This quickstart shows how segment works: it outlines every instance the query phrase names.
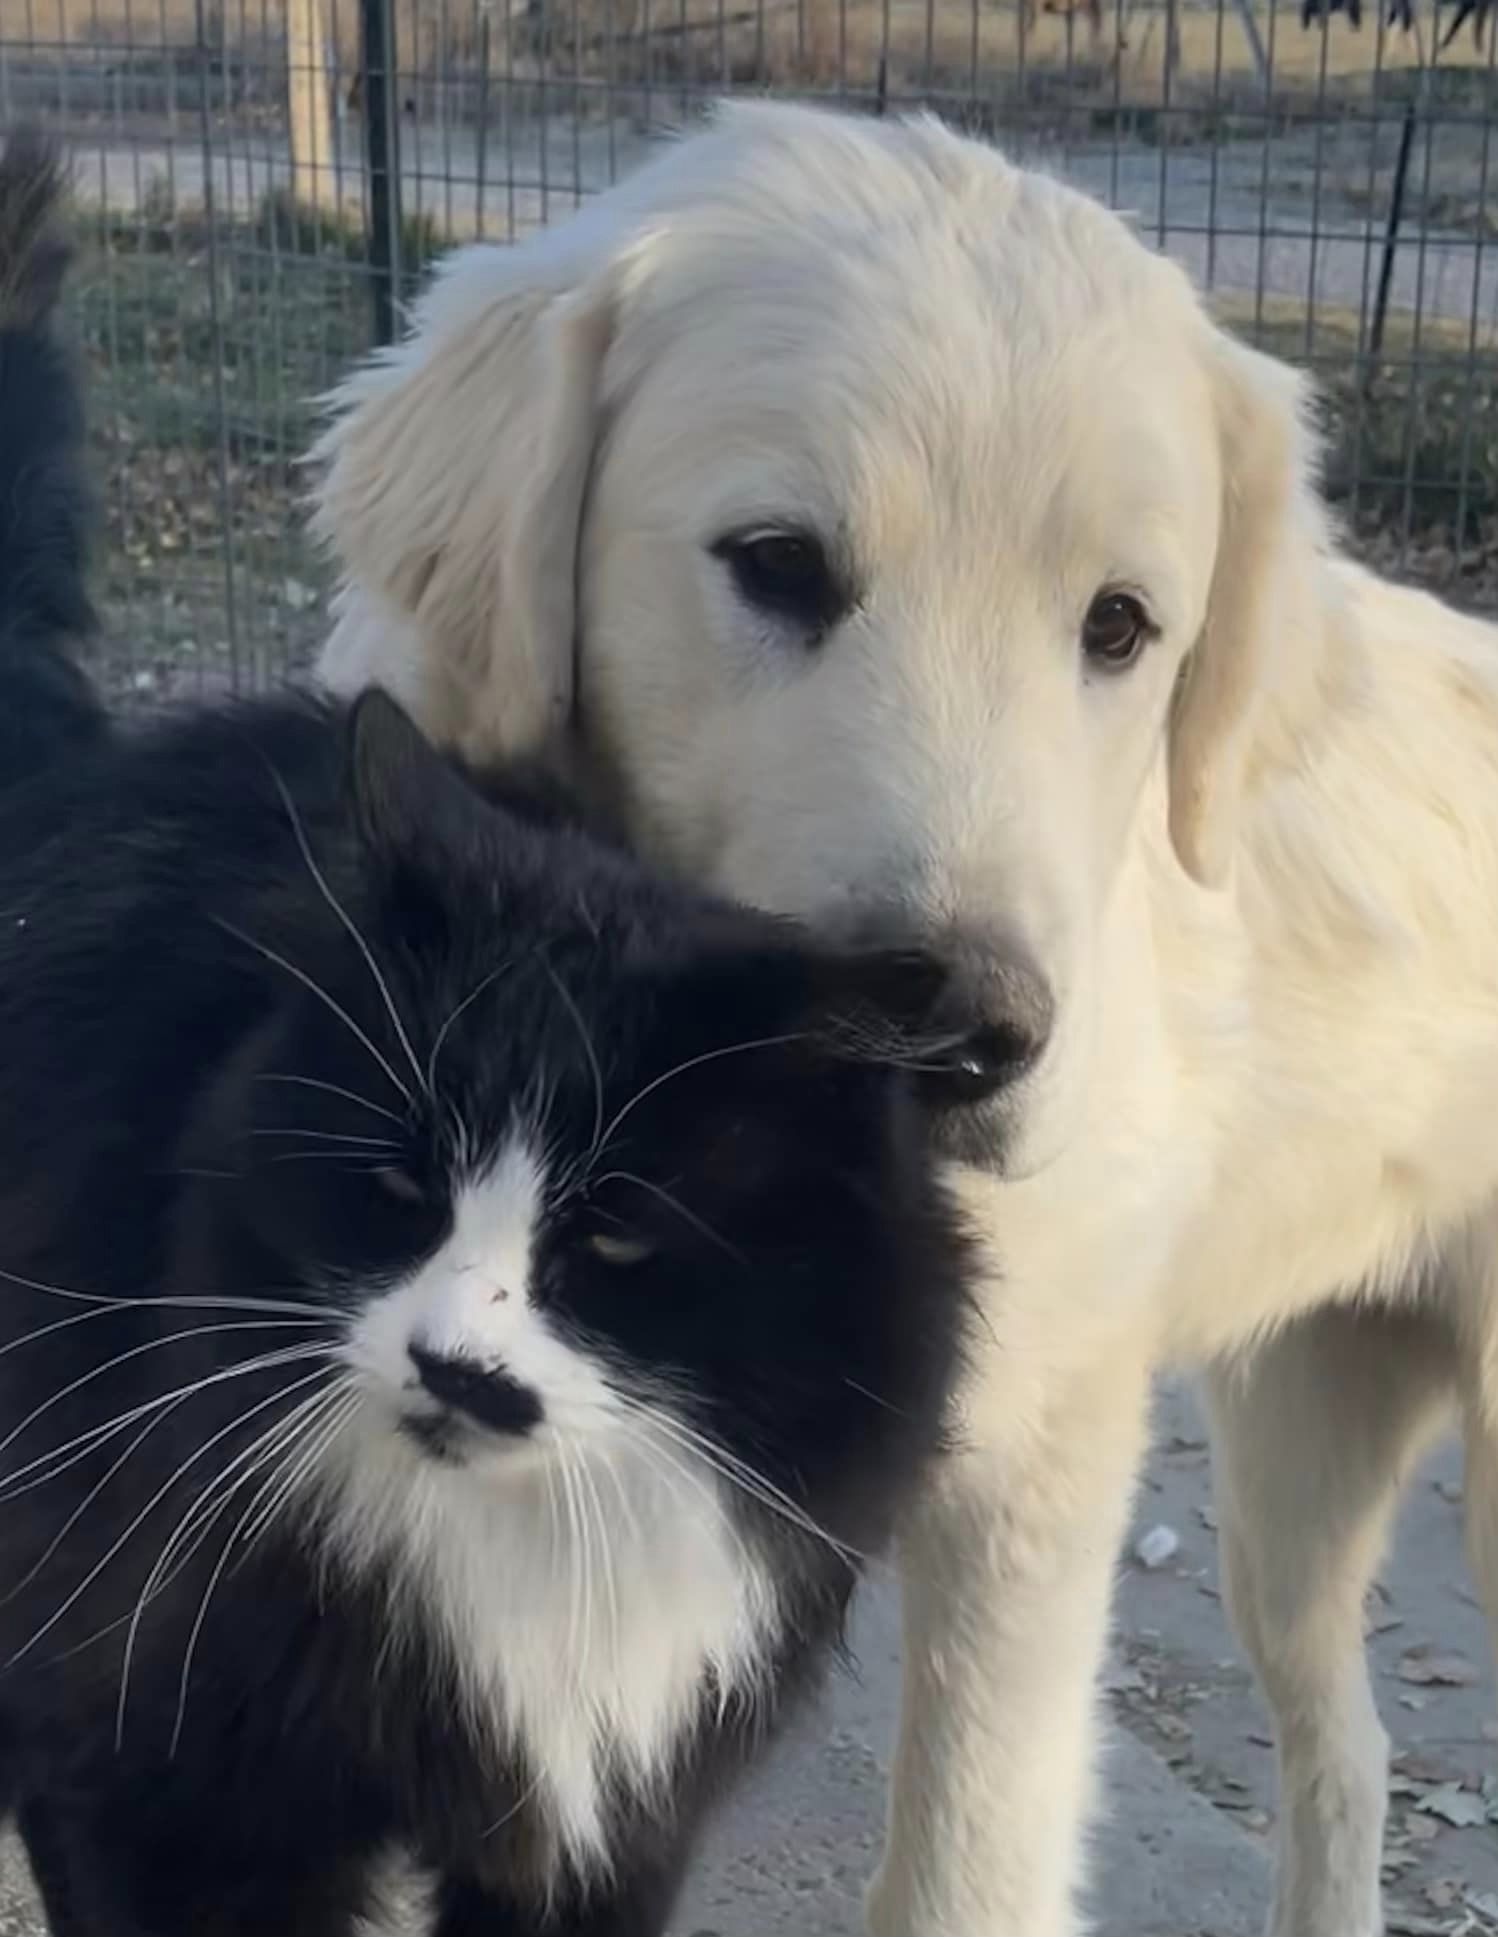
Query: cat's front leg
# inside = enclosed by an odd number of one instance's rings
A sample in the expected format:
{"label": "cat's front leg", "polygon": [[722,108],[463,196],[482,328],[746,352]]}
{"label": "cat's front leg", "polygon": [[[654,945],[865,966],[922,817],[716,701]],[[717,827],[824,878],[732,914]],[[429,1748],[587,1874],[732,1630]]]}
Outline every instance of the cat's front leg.
{"label": "cat's front leg", "polygon": [[22,1807],[17,1822],[36,1886],[42,1901],[51,1937],[130,1937],[129,1931],[89,1913],[88,1905],[80,1899],[78,1877],[80,1855],[66,1819],[41,1802],[31,1801]]}
{"label": "cat's front leg", "polygon": [[50,1937],[356,1937],[367,1901],[367,1862],[337,1851],[298,1853],[290,1864],[276,1848],[227,1848],[213,1833],[213,1825],[152,1807],[150,1795],[129,1797],[115,1790],[83,1803],[59,1804],[45,1796],[26,1799],[19,1812],[18,1826],[43,1903]]}
{"label": "cat's front leg", "polygon": [[443,1885],[433,1937],[663,1937],[678,1893],[685,1864],[685,1848],[678,1842],[620,1866],[610,1881],[581,1900],[571,1898],[547,1914],[467,1879],[451,1879]]}

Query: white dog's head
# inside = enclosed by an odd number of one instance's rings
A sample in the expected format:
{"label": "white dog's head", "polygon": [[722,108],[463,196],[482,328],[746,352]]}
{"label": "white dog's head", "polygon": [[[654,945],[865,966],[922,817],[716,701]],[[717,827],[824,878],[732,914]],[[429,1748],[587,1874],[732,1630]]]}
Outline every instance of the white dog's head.
{"label": "white dog's head", "polygon": [[348,580],[322,673],[337,688],[383,682],[441,739],[482,760],[570,742],[605,781],[636,842],[671,865],[748,900],[850,929],[906,930],[947,946],[971,1006],[971,1053],[950,1080],[950,1149],[1030,1168],[1064,1141],[1088,1067],[1099,924],[1158,759],[1168,761],[1170,838],[1186,871],[1213,886],[1227,870],[1268,656],[1286,652],[1317,527],[1296,378],[1216,331],[1184,278],[1097,204],[933,123],[861,122],[786,106],[736,106],[568,222],[517,247],[458,253],[422,303],[410,341],[350,382],[325,445],[321,521]]}

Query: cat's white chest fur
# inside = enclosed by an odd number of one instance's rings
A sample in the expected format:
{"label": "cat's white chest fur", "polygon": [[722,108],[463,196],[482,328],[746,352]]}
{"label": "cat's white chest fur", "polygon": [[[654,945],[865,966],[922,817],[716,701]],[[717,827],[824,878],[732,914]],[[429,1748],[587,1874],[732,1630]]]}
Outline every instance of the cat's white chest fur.
{"label": "cat's white chest fur", "polygon": [[[562,1854],[583,1872],[608,1863],[606,1797],[611,1776],[647,1792],[667,1775],[683,1730],[695,1717],[705,1680],[719,1696],[752,1691],[776,1637],[776,1602],[768,1573],[741,1540],[725,1507],[724,1480],[692,1442],[691,1428],[622,1394],[600,1361],[550,1328],[528,1295],[532,1234],[543,1194],[540,1167],[518,1141],[460,1203],[451,1239],[408,1283],[372,1300],[352,1333],[348,1357],[367,1399],[321,1463],[325,1536],[349,1565],[389,1567],[400,1583],[394,1617],[434,1624],[450,1641],[472,1725],[519,1750]],[[410,1343],[499,1368],[541,1401],[543,1420],[524,1440],[465,1441],[460,1465],[431,1456],[399,1423],[432,1410],[411,1376]]]}

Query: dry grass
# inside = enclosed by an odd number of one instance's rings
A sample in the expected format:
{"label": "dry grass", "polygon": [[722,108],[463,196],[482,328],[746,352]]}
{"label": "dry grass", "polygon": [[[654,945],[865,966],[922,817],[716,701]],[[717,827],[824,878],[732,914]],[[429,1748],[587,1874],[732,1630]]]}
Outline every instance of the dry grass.
{"label": "dry grass", "polygon": [[1318,388],[1326,433],[1326,487],[1354,544],[1372,563],[1479,608],[1498,611],[1498,331],[1491,324],[1476,334],[1456,322],[1391,315],[1379,357],[1369,355],[1364,328],[1356,312],[1329,308],[1315,313],[1309,333],[1302,305],[1272,301],[1219,304],[1222,320],[1258,346],[1309,368]]}

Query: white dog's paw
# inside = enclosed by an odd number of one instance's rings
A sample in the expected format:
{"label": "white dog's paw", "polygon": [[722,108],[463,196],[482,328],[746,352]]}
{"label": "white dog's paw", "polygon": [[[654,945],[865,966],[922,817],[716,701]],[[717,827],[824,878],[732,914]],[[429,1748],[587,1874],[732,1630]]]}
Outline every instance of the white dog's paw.
{"label": "white dog's paw", "polygon": [[1266,1937],[1386,1937],[1379,1892],[1375,1888],[1371,1896],[1362,1880],[1346,1879],[1346,1887],[1308,1891],[1304,1886],[1291,1890],[1282,1876],[1275,1895],[1275,1901],[1266,1926]]}
{"label": "white dog's paw", "polygon": [[865,1891],[865,1925],[869,1937],[1087,1937],[1087,1928],[1070,1913],[1047,1917],[1038,1925],[1032,1915],[1012,1914],[989,1906],[986,1910],[973,1905],[937,1907],[892,1865],[886,1861]]}

